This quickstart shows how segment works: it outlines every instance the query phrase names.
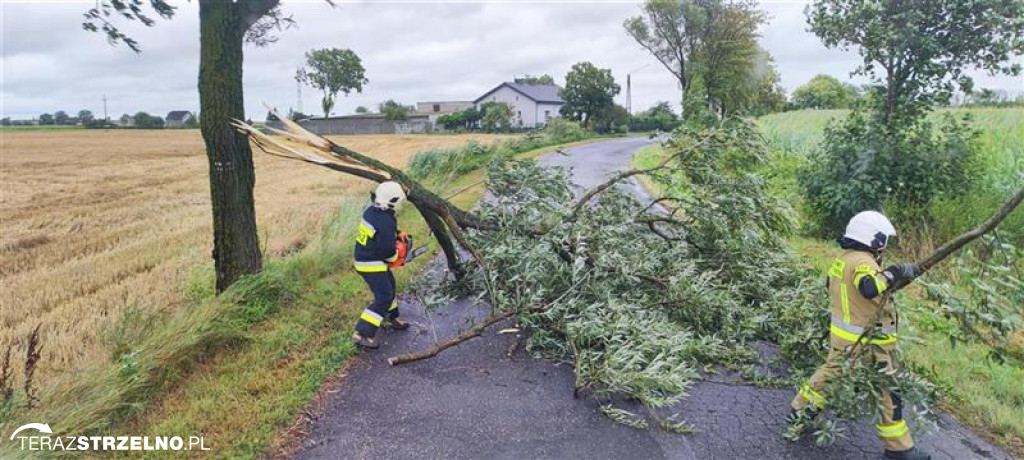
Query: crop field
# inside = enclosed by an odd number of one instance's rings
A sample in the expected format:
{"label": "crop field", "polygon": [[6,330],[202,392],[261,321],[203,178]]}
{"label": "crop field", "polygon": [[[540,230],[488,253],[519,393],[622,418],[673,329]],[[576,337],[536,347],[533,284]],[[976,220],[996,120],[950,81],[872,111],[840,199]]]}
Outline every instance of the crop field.
{"label": "crop field", "polygon": [[[0,162],[0,290],[3,304],[0,310],[0,351],[14,344],[15,355],[22,355],[25,337],[41,323],[42,357],[36,380],[45,386],[48,378],[65,371],[81,368],[100,359],[109,359],[110,326],[131,310],[172,312],[187,306],[196,289],[212,290],[212,237],[207,167],[203,143],[198,131],[54,131],[4,130]],[[358,196],[370,190],[367,182],[308,165],[256,153],[256,207],[261,243],[266,257],[273,258],[299,250],[322,234],[322,229],[344,196]],[[445,136],[401,135],[348,136],[341,138],[345,145],[395,165],[404,165],[414,153],[425,149],[460,145],[472,139],[486,144],[499,136],[478,134]]]}

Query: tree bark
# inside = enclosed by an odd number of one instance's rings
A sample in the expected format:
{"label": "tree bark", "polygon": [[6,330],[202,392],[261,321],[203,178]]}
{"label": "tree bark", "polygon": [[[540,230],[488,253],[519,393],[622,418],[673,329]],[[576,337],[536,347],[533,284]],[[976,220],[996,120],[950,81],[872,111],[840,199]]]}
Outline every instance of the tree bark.
{"label": "tree bark", "polygon": [[231,124],[232,119],[245,119],[242,81],[243,43],[247,26],[245,16],[246,10],[237,3],[219,0],[201,0],[199,4],[201,53],[198,83],[201,110],[200,115],[201,131],[205,144],[208,158],[214,234],[213,256],[216,273],[216,289],[220,293],[243,275],[258,272],[263,264],[257,233],[253,196],[255,178],[250,145],[247,136],[236,131]]}

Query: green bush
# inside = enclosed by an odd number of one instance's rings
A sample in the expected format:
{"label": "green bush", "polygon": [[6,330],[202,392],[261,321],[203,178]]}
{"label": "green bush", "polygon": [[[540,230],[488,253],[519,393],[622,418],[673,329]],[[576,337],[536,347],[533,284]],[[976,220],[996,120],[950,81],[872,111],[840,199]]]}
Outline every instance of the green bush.
{"label": "green bush", "polygon": [[969,128],[967,118],[959,119],[947,113],[937,125],[928,119],[921,119],[894,133],[887,130],[881,122],[859,108],[842,121],[830,123],[818,149],[811,154],[808,163],[801,170],[799,181],[805,197],[805,206],[812,228],[822,237],[831,238],[841,234],[848,220],[856,213],[870,209],[881,210],[901,221],[925,224],[932,222],[931,205],[942,198],[964,193],[970,186],[977,168],[977,132]]}

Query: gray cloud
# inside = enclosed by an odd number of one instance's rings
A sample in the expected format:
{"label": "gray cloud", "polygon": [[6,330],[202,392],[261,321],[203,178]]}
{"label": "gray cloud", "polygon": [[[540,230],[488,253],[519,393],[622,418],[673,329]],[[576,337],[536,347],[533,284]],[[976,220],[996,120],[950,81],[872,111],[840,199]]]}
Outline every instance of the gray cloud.
{"label": "gray cloud", "polygon": [[[677,83],[665,69],[623,33],[622,20],[639,12],[638,4],[617,2],[373,2],[342,3],[332,9],[323,2],[284,2],[285,11],[293,15],[299,27],[281,32],[279,41],[267,48],[247,48],[245,59],[246,110],[250,117],[261,119],[264,101],[282,109],[296,106],[296,84],[292,77],[306,50],[325,47],[350,47],[362,57],[370,82],[362,93],[339,99],[336,113],[350,113],[358,105],[372,106],[389,98],[409,103],[428,100],[471,99],[514,75],[548,73],[561,80],[574,62],[589,61],[611,69],[623,87],[627,72],[640,68],[633,73],[633,109],[643,109],[660,100],[678,101]],[[176,109],[197,110],[196,77],[198,66],[198,7],[195,2],[182,3],[175,18],[148,29],[136,23],[122,23],[144,48],[138,56],[123,46],[109,47],[101,36],[80,30],[81,15],[92,3],[16,3],[0,3],[2,17],[2,116],[26,118],[58,110],[73,112],[85,108],[101,114],[103,94],[108,97],[111,117],[142,110],[161,115]],[[785,86],[790,91],[820,72],[846,79],[860,61],[856,53],[827,49],[805,28],[801,3],[768,3],[763,6],[774,18],[763,30],[763,44],[774,55]],[[1016,92],[1024,90],[1020,78],[978,77],[978,85]],[[311,88],[302,88],[302,108],[307,112],[318,112],[320,95]],[[619,102],[625,103],[625,88]]]}

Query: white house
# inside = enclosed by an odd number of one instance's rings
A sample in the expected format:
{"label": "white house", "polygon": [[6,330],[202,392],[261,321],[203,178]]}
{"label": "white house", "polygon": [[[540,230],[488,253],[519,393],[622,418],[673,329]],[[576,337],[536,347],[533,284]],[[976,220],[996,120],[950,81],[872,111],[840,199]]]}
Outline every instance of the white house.
{"label": "white house", "polygon": [[516,82],[504,82],[475,100],[474,103],[478,109],[487,102],[504,102],[512,107],[513,117],[513,125],[519,127],[539,127],[545,125],[549,119],[557,117],[561,106],[565,103],[559,95],[559,87],[552,85],[535,85]]}

